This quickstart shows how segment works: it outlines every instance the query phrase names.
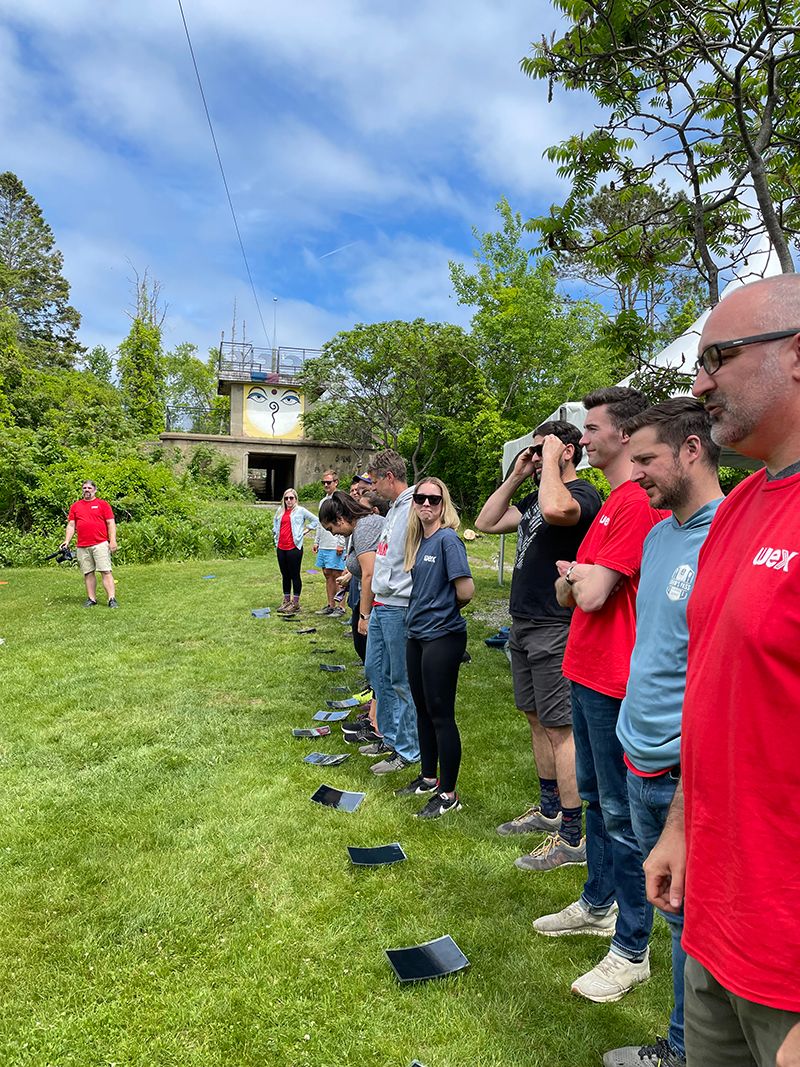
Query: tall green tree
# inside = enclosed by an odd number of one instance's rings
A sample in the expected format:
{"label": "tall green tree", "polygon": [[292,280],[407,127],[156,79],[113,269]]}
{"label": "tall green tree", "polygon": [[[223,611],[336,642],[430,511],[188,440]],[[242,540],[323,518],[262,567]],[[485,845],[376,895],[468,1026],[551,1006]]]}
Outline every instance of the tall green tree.
{"label": "tall green tree", "polygon": [[525,229],[521,215],[503,199],[496,206],[502,222],[500,230],[483,234],[473,231],[479,247],[474,251],[475,267],[470,271],[460,263],[450,263],[451,280],[459,303],[474,308],[472,327],[475,357],[498,407],[499,414],[523,432],[552,412],[562,401],[579,396],[595,387],[623,376],[632,367],[603,341],[608,318],[597,302],[571,299],[560,289],[558,276],[551,258],[533,257],[524,244]]}
{"label": "tall green tree", "polygon": [[143,277],[135,276],[135,309],[129,334],[119,347],[118,370],[124,408],[132,421],[143,435],[155,436],[165,429],[164,393],[165,385],[165,372],[161,330],[164,314],[159,302],[160,287],[157,282],[151,281],[146,272]]}
{"label": "tall green tree", "polygon": [[340,333],[325,344],[319,357],[305,364],[299,385],[310,395],[320,397],[304,415],[305,433],[314,439],[349,443],[359,464],[375,449],[401,447],[411,462],[413,476],[435,464],[445,433],[456,424],[469,423],[482,408],[494,406],[478,363],[473,339],[457,326],[416,320],[412,322],[395,321],[364,325]]}
{"label": "tall green tree", "polygon": [[167,429],[187,428],[194,432],[216,434],[225,433],[229,422],[230,398],[217,395],[217,369],[218,349],[211,349],[205,361],[199,358],[196,344],[182,343],[166,355],[164,361],[165,389],[165,404]]}
{"label": "tall green tree", "polygon": [[70,286],[62,272],[63,256],[55,246],[54,235],[35,199],[28,193],[20,179],[10,171],[0,174],[0,307],[14,314],[19,322],[20,342],[32,352],[40,365],[71,367],[80,348],[75,335],[81,322],[79,314],[69,303]]}
{"label": "tall green tree", "polygon": [[[555,0],[571,25],[562,38],[543,39],[522,62],[523,71],[550,84],[590,94],[605,111],[603,121],[587,134],[576,134],[547,152],[573,186],[565,202],[530,224],[541,236],[543,248],[567,249],[580,239],[591,197],[600,180],[611,180],[651,224],[660,228],[670,245],[685,241],[690,258],[707,283],[709,302],[719,300],[721,268],[742,258],[753,235],[767,232],[785,272],[794,270],[789,241],[800,233],[800,159],[797,152],[800,112],[796,88],[800,80],[800,3],[796,0],[668,0]],[[629,224],[597,236],[596,241],[612,257],[629,263],[641,253]],[[653,215],[645,190],[661,177],[678,192]]]}

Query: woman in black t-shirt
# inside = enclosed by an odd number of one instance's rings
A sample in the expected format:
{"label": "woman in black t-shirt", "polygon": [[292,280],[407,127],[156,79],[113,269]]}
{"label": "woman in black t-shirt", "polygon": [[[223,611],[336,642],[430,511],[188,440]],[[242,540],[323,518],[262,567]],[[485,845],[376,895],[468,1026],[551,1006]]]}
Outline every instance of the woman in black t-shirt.
{"label": "woman in black t-shirt", "polygon": [[461,759],[461,741],[455,718],[455,700],[459,669],[466,646],[466,623],[459,611],[474,596],[474,586],[464,546],[455,531],[460,522],[446,487],[438,478],[426,478],[416,486],[408,523],[405,556],[405,571],[411,571],[413,582],[407,618],[407,660],[409,683],[416,708],[421,758],[421,774],[399,791],[398,795],[434,794],[417,817],[436,818],[462,807],[455,787]]}

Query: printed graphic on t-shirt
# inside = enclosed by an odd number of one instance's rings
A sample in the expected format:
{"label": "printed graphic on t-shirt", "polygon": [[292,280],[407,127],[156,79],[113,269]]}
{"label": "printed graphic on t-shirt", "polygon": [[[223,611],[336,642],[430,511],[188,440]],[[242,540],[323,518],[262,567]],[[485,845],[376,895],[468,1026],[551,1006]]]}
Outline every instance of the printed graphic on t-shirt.
{"label": "printed graphic on t-shirt", "polygon": [[521,570],[524,564],[525,556],[537,533],[544,522],[537,499],[529,509],[522,516],[518,529],[517,555],[514,566],[516,570]]}
{"label": "printed graphic on t-shirt", "polygon": [[666,587],[666,592],[669,599],[673,601],[681,601],[687,599],[692,590],[695,577],[695,570],[688,564],[682,564],[675,569]]}

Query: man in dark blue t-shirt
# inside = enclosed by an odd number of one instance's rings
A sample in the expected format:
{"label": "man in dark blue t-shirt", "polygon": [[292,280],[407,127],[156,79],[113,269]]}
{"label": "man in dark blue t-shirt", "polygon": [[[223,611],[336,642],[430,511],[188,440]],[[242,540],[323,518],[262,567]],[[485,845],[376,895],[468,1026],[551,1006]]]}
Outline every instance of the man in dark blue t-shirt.
{"label": "man in dark blue t-shirt", "polygon": [[[522,870],[542,870],[585,862],[585,844],[581,832],[581,802],[576,784],[569,683],[563,678],[561,669],[572,612],[560,606],[555,597],[556,561],[575,558],[578,547],[602,503],[599,493],[589,482],[577,477],[576,466],[581,460],[580,429],[567,422],[553,420],[535,428],[532,446],[519,454],[504,484],[488,499],[476,521],[477,528],[488,533],[517,532],[517,550],[511,586],[510,607],[512,622],[509,644],[516,706],[526,715],[530,725],[534,758],[540,782],[540,803],[497,829],[501,835],[543,832],[549,835],[541,847],[515,861]],[[512,497],[529,476],[538,488],[514,506]]]}

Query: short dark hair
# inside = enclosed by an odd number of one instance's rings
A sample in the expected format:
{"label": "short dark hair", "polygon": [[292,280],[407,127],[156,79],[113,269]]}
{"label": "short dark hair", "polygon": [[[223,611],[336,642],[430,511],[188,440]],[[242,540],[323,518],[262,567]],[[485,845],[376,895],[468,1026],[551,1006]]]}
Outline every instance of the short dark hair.
{"label": "short dark hair", "polygon": [[371,509],[341,490],[336,490],[331,496],[325,499],[320,505],[318,516],[320,522],[324,525],[328,523],[333,524],[342,517],[349,522],[355,522],[371,513]]}
{"label": "short dark hair", "polygon": [[610,420],[617,430],[624,430],[624,425],[627,421],[647,408],[648,402],[644,394],[638,390],[627,387],[615,386],[597,390],[585,396],[582,402],[587,411],[600,406],[606,406]]}
{"label": "short dark hair", "polygon": [[551,434],[557,437],[564,445],[573,445],[573,463],[577,466],[581,459],[583,450],[580,441],[582,434],[580,429],[573,424],[564,420],[552,420],[540,424],[533,432],[535,436],[544,436]]}
{"label": "short dark hair", "polygon": [[381,516],[386,516],[391,502],[375,491],[371,490],[361,495],[361,502],[368,504],[371,509],[376,509]]}
{"label": "short dark hair", "polygon": [[689,397],[675,397],[652,406],[628,420],[623,429],[629,436],[641,429],[652,425],[655,429],[658,442],[669,446],[676,457],[688,436],[696,436],[700,441],[706,463],[715,470],[718,466],[722,448],[713,441],[711,434],[712,422],[703,402]]}
{"label": "short dark hair", "polygon": [[369,475],[392,473],[397,480],[407,482],[407,468],[405,459],[396,451],[392,449],[387,449],[380,452],[369,462],[368,471]]}

